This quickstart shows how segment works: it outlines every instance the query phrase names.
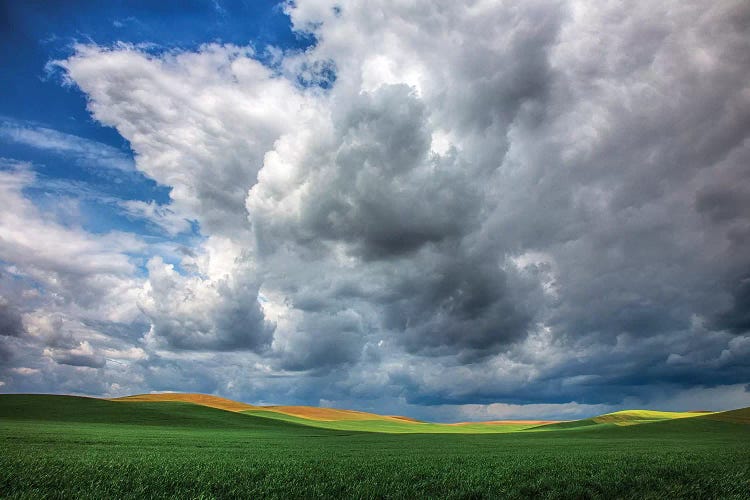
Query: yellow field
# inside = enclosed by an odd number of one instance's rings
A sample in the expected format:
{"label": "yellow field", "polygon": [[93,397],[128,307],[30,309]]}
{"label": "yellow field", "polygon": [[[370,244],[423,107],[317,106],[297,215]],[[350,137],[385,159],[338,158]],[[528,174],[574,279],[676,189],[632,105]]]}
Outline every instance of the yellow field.
{"label": "yellow field", "polygon": [[624,410],[594,417],[592,420],[598,423],[611,423],[622,426],[665,420],[703,416],[711,412],[673,412],[646,410]]}
{"label": "yellow field", "polygon": [[396,416],[387,416],[352,410],[347,410],[306,406],[264,406],[257,409],[276,412],[312,420],[323,421],[360,420],[373,420],[396,421],[403,423],[413,423],[413,420]]}
{"label": "yellow field", "polygon": [[471,422],[461,422],[445,424],[443,425],[460,426],[467,426],[484,425],[488,426],[507,425],[518,425],[533,426],[551,424],[561,422],[556,420],[495,420],[493,421]]}
{"label": "yellow field", "polygon": [[328,421],[371,420],[392,421],[402,423],[419,423],[413,418],[397,416],[387,416],[352,410],[347,410],[306,406],[256,406],[215,396],[202,394],[159,393],[157,394],[143,394],[111,399],[112,401],[125,402],[185,402],[236,412],[251,410],[261,410],[274,412],[317,421]]}
{"label": "yellow field", "polygon": [[159,393],[157,394],[143,394],[110,399],[113,401],[124,402],[186,402],[219,409],[236,412],[259,409],[259,407],[215,396],[203,394],[179,393]]}

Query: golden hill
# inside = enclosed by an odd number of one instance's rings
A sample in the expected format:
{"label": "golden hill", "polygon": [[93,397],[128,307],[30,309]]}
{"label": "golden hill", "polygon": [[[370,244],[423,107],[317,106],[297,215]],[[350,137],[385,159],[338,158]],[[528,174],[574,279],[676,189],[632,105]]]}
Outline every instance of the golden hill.
{"label": "golden hill", "polygon": [[703,416],[708,414],[705,412],[676,412],[645,410],[625,410],[593,417],[592,420],[597,423],[610,423],[618,425],[633,425],[641,423],[654,422],[658,421]]}
{"label": "golden hill", "polygon": [[321,421],[379,420],[384,421],[396,421],[402,423],[417,423],[418,421],[407,417],[393,416],[387,416],[359,411],[305,406],[256,406],[212,395],[184,393],[157,393],[155,394],[143,394],[110,399],[114,401],[125,402],[180,402],[191,403],[234,412],[238,412],[250,410],[264,410],[307,419]]}
{"label": "golden hill", "polygon": [[155,394],[142,394],[110,399],[113,401],[126,402],[180,402],[191,403],[224,410],[236,412],[259,409],[259,407],[216,396],[203,394],[179,393],[159,393]]}
{"label": "golden hill", "polygon": [[488,426],[497,425],[529,425],[527,426],[552,424],[562,422],[558,420],[496,420],[492,421],[468,422],[462,422],[446,424],[444,425],[461,426],[488,425]]}
{"label": "golden hill", "polygon": [[[251,410],[258,411],[268,411],[300,418],[322,422],[355,421],[370,421],[393,422],[404,424],[424,424],[424,422],[409,417],[394,415],[383,415],[353,410],[305,406],[276,405],[266,406],[252,405],[212,395],[187,393],[158,393],[154,394],[142,394],[111,399],[112,401],[125,402],[178,402],[191,403],[234,412],[239,412]],[[527,420],[503,420],[499,421],[477,422],[461,422],[447,425],[456,426],[493,425],[539,425],[553,423],[555,421]]]}
{"label": "golden hill", "polygon": [[408,422],[409,420],[399,417],[387,416],[353,410],[348,410],[306,406],[264,406],[257,409],[272,411],[289,415],[313,420],[324,421],[355,420],[396,420],[400,422]]}

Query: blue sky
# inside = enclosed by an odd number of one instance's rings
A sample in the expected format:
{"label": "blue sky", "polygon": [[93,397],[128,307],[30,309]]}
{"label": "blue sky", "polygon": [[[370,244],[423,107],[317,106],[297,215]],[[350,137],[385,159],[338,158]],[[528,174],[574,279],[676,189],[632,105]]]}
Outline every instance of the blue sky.
{"label": "blue sky", "polygon": [[107,397],[154,391],[208,392],[253,403],[304,404],[344,407],[429,419],[571,418],[635,407],[672,410],[735,408],[750,405],[750,223],[750,105],[748,94],[750,40],[738,20],[750,12],[741,1],[605,4],[572,0],[498,3],[300,0],[295,2],[1,2],[0,83],[0,392],[63,392]]}
{"label": "blue sky", "polygon": [[[158,6],[150,2],[11,2],[2,3],[3,14],[0,35],[3,46],[14,48],[0,54],[0,77],[3,83],[4,97],[0,103],[0,114],[5,132],[2,137],[2,157],[31,162],[41,176],[54,180],[82,182],[100,194],[120,198],[167,203],[169,186],[161,186],[132,168],[132,152],[127,141],[113,129],[93,120],[86,108],[86,96],[78,88],[64,84],[61,73],[54,67],[54,61],[70,56],[76,43],[114,44],[121,42],[144,45],[152,53],[174,50],[193,50],[205,43],[215,41],[240,45],[252,44],[262,49],[270,44],[292,50],[303,50],[313,42],[311,37],[293,33],[288,19],[278,2],[159,2]],[[86,202],[87,230],[102,231],[117,228],[133,231],[148,231],[143,223],[123,216],[107,204],[89,198]],[[74,145],[48,144],[51,139],[63,142],[88,141],[93,149],[99,144],[114,148],[106,154],[122,156],[113,159],[118,165],[105,172],[100,172],[100,165],[76,152]],[[40,197],[51,189],[39,187],[29,194]],[[26,130],[25,139],[9,130]],[[131,173],[117,172],[124,169]]]}

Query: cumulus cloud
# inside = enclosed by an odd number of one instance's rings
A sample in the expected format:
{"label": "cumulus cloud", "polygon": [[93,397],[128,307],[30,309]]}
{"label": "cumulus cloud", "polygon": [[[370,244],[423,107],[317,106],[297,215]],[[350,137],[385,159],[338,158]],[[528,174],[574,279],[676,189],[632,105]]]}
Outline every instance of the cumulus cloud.
{"label": "cumulus cloud", "polygon": [[[86,95],[93,118],[116,129],[132,146],[137,170],[171,189],[169,206],[128,201],[125,209],[176,236],[196,220],[203,239],[174,259],[149,254],[140,277],[127,253],[144,251],[138,238],[112,234],[96,238],[44,222],[20,192],[29,172],[4,176],[6,189],[20,209],[0,220],[13,236],[2,241],[0,258],[35,276],[55,275],[48,285],[79,306],[107,312],[83,322],[59,345],[40,333],[49,359],[62,364],[112,369],[97,350],[123,353],[138,343],[139,356],[123,359],[140,388],[217,391],[263,401],[339,402],[360,407],[371,401],[383,408],[433,407],[446,418],[526,416],[520,404],[557,417],[667,400],[665,394],[715,394],[718,406],[747,400],[737,387],[750,376],[748,360],[750,140],[750,41],[746,27],[750,9],[743,2],[590,3],[578,1],[486,2],[346,2],[311,0],[285,5],[294,29],[315,36],[315,45],[300,53],[273,49],[272,68],[259,63],[255,49],[212,43],[193,50],[150,52],[132,45],[78,45],[73,55],[56,63]],[[135,338],[99,332],[110,341],[90,342],[92,320],[146,325]],[[63,242],[52,254],[28,237],[31,227]],[[120,309],[106,299],[117,286],[127,297]],[[24,323],[33,337],[44,314],[39,310]],[[117,379],[117,391],[134,386]],[[72,287],[91,293],[63,294]]]}
{"label": "cumulus cloud", "polygon": [[58,63],[70,80],[88,95],[90,111],[97,120],[116,129],[129,143],[136,155],[137,168],[159,183],[170,187],[174,210],[190,219],[197,219],[204,230],[211,234],[233,234],[247,223],[243,202],[262,164],[262,156],[269,149],[290,120],[295,119],[304,99],[287,80],[275,76],[273,71],[253,58],[254,50],[247,48],[210,44],[195,52],[168,52],[159,57],[147,54],[133,46],[120,45],[110,49],[89,45],[79,46],[74,56]]}
{"label": "cumulus cloud", "polygon": [[[30,199],[24,196],[23,190],[34,183],[34,175],[27,164],[16,164],[13,169],[0,170],[0,195],[11,209],[0,212],[0,259],[13,265],[6,268],[6,275],[38,283],[47,293],[54,294],[55,300],[79,311],[87,310],[91,317],[96,317],[98,304],[108,304],[106,311],[108,320],[131,320],[137,313],[133,295],[139,281],[135,276],[136,266],[129,254],[137,254],[145,251],[146,246],[136,235],[114,231],[106,234],[93,235],[80,227],[64,225],[39,210]],[[16,302],[33,299],[36,294],[33,290],[26,290],[27,297],[18,297]]]}
{"label": "cumulus cloud", "polygon": [[[55,366],[64,365],[101,368],[106,364],[101,349],[121,347],[139,337],[137,332],[140,315],[136,302],[142,281],[137,275],[137,255],[147,250],[147,245],[135,235],[115,232],[103,234],[91,234],[73,221],[60,222],[55,211],[43,212],[23,192],[37,181],[30,164],[6,162],[0,172],[0,195],[13,209],[0,211],[0,259],[5,264],[0,275],[0,356],[3,360],[0,375],[9,390],[49,390],[58,384],[59,371]],[[77,392],[82,392],[74,377],[64,384]]]}
{"label": "cumulus cloud", "polygon": [[287,134],[267,156],[257,183],[246,200],[251,221],[264,242],[297,240],[299,244],[329,242],[340,242],[352,245],[354,251],[366,259],[386,258],[413,251],[430,242],[438,242],[461,232],[462,220],[474,204],[470,191],[461,189],[466,183],[454,165],[429,156],[430,137],[424,105],[407,85],[386,85],[371,93],[362,93],[351,103],[342,103],[342,116],[334,118],[334,123],[316,123],[315,133],[301,136],[307,141],[300,144],[298,133]]}
{"label": "cumulus cloud", "polygon": [[[145,340],[158,344],[163,343],[172,348],[194,350],[227,350],[246,349],[262,351],[270,344],[274,326],[265,319],[258,300],[258,285],[247,277],[251,275],[242,265],[230,268],[231,274],[227,273],[216,277],[186,276],[180,275],[172,265],[166,264],[157,256],[148,263],[149,279],[145,286],[139,303],[144,313],[151,322],[151,328]],[[222,258],[209,255],[208,259]]]}

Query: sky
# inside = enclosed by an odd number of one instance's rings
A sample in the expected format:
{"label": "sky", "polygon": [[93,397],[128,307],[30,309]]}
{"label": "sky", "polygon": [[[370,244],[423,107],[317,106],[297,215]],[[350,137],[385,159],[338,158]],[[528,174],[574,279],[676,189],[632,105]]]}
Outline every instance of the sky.
{"label": "sky", "polygon": [[60,393],[110,397],[155,391],[202,392],[257,404],[302,404],[347,408],[440,421],[530,418],[574,419],[627,408],[718,410],[750,406],[750,4],[741,0],[644,2],[554,1],[300,0],[285,3],[252,1],[19,1],[0,0],[0,380],[0,392]]}

